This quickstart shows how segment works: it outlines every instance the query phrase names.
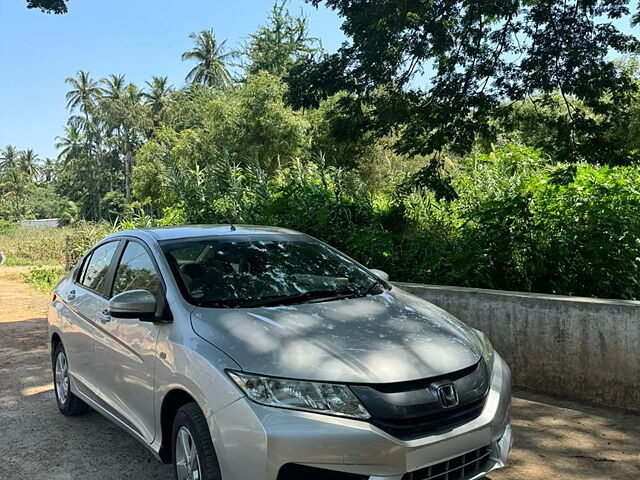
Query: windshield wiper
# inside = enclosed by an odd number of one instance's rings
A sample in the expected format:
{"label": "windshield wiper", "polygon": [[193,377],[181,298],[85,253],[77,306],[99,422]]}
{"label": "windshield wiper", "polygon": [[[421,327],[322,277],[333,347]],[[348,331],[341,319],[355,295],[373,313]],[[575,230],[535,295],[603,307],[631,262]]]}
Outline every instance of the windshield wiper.
{"label": "windshield wiper", "polygon": [[[375,279],[369,287],[364,291],[364,296],[368,295],[373,294],[376,287],[381,287],[382,291],[386,291],[386,286],[381,280]],[[383,292],[379,292],[377,293],[381,293]]]}
{"label": "windshield wiper", "polygon": [[198,303],[198,306],[206,308],[238,308],[240,300],[234,299],[229,299],[227,300],[212,300],[202,301]]}
{"label": "windshield wiper", "polygon": [[262,298],[245,302],[240,305],[242,307],[260,307],[271,306],[290,305],[292,304],[334,300],[358,297],[360,293],[351,289],[337,291],[335,290],[328,290],[310,291],[292,295],[275,296]]}

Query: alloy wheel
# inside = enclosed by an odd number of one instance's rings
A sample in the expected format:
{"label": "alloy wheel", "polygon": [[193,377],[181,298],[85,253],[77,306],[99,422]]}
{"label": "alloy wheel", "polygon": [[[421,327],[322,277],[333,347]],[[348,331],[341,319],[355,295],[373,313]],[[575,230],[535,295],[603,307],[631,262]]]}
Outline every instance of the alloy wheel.
{"label": "alloy wheel", "polygon": [[69,380],[68,365],[65,353],[61,351],[56,358],[55,371],[55,383],[56,393],[61,404],[63,405],[66,403],[69,392],[70,381]]}
{"label": "alloy wheel", "polygon": [[192,436],[188,428],[183,425],[177,433],[176,444],[176,467],[177,475],[179,480],[201,480],[201,472],[197,449]]}

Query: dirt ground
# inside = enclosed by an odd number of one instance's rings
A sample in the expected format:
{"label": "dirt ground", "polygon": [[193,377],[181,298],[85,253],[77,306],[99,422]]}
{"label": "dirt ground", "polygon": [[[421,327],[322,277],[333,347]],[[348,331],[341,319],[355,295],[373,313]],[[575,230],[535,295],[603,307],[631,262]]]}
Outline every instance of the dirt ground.
{"label": "dirt ground", "polygon": [[[94,412],[80,417],[66,418],[58,413],[54,397],[46,339],[46,324],[44,316],[49,299],[21,281],[24,269],[0,266],[0,460],[0,479],[67,480],[80,478],[88,480],[107,480],[130,479],[141,480],[173,478],[171,468],[158,462],[146,449],[117,427]],[[491,475],[491,480],[640,480],[640,416],[618,411],[592,407],[529,393],[517,391],[513,406],[512,419],[516,440],[508,468]]]}

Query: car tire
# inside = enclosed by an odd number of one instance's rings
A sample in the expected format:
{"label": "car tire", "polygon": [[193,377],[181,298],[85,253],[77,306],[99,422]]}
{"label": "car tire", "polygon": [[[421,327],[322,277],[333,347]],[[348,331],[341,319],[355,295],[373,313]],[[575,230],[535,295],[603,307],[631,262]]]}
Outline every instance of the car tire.
{"label": "car tire", "polygon": [[[222,480],[221,472],[205,416],[197,404],[192,402],[181,407],[176,414],[174,421],[172,433],[172,461],[176,480],[191,480],[195,478],[202,480]],[[193,475],[197,471],[199,475]]]}
{"label": "car tire", "polygon": [[70,376],[69,372],[68,361],[64,347],[62,343],[58,343],[55,348],[54,352],[52,365],[54,386],[54,391],[58,407],[61,413],[66,416],[73,416],[83,414],[89,410],[89,406],[72,393],[70,387]]}

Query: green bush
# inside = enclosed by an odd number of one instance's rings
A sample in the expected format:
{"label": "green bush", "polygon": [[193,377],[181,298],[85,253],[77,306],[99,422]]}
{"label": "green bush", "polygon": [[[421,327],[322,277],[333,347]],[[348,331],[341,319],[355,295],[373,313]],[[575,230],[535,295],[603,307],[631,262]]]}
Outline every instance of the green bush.
{"label": "green bush", "polygon": [[0,219],[0,235],[4,235],[17,228],[19,224],[5,220]]}
{"label": "green bush", "polygon": [[276,225],[299,230],[331,243],[368,266],[386,269],[395,280],[528,291],[621,298],[640,298],[638,262],[640,248],[640,167],[596,167],[588,165],[554,165],[537,150],[516,145],[508,145],[490,154],[470,156],[452,165],[447,174],[456,193],[454,200],[439,198],[425,188],[401,194],[379,193],[374,197],[355,173],[316,163],[297,161],[268,180],[259,167],[231,165],[223,156],[205,169],[174,173],[175,192],[180,194],[179,208],[171,210],[174,219],[191,223],[250,223]]}
{"label": "green bush", "polygon": [[30,270],[26,277],[26,281],[39,290],[46,293],[51,292],[58,282],[63,278],[66,273],[65,269],[58,267],[38,267]]}
{"label": "green bush", "polygon": [[576,168],[570,167],[574,178],[567,180],[566,169],[556,169],[544,177],[532,181],[529,205],[531,220],[528,233],[536,247],[531,256],[535,275],[530,275],[533,289],[580,295],[623,298],[640,298],[640,167],[595,167],[588,165],[581,165]]}
{"label": "green bush", "polygon": [[533,167],[540,160],[530,156],[528,161],[516,161],[517,168],[510,172],[504,169],[505,158],[498,155],[490,166],[482,166],[483,172],[474,166],[470,175],[468,170],[461,169],[453,180],[460,198],[451,202],[438,202],[426,193],[415,193],[405,199],[404,220],[410,227],[395,237],[400,279],[478,287],[630,299],[640,298],[640,167],[596,167],[589,165],[549,165],[544,161]]}

